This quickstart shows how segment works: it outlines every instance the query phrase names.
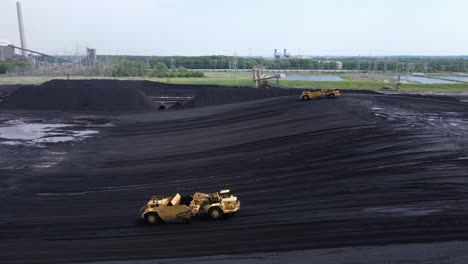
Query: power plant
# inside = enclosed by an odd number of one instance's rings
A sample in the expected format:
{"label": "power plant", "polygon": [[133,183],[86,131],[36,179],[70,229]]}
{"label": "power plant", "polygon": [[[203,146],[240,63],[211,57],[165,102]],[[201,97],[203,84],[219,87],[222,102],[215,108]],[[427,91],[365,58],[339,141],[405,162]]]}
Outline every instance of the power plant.
{"label": "power plant", "polygon": [[274,58],[277,59],[281,59],[282,56],[280,52],[276,51],[278,50],[276,48],[274,51]]}
{"label": "power plant", "polygon": [[21,7],[21,3],[19,2],[16,3],[17,8],[17,12],[19,29],[21,46],[22,50],[21,50],[23,57],[27,57],[28,55],[26,51],[27,48],[25,35],[24,30],[23,20]]}
{"label": "power plant", "polygon": [[12,43],[7,40],[0,40],[0,61],[3,61],[8,60],[14,58],[15,54],[14,45],[13,47]]}
{"label": "power plant", "polygon": [[108,65],[97,61],[96,49],[93,49],[86,47],[85,51],[77,51],[76,54],[67,56],[55,56],[44,53],[28,47],[21,3],[17,2],[16,4],[18,23],[20,42],[20,47],[7,40],[0,40],[0,61],[10,61],[14,60],[19,61],[26,61],[32,65],[25,73],[23,68],[22,74],[39,75],[70,74],[85,75],[89,72],[99,70],[97,71],[103,75],[107,72]]}
{"label": "power plant", "polygon": [[277,51],[277,49],[275,49],[274,52],[274,58],[278,60],[281,59],[287,59],[291,58],[291,53],[287,52],[286,48],[285,50],[284,48],[283,53]]}

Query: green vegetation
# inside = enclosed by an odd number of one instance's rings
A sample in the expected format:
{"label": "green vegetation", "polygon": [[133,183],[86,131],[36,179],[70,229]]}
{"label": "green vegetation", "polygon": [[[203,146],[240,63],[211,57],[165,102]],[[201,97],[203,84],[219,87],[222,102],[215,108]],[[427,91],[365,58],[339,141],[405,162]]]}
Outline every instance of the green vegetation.
{"label": "green vegetation", "polygon": [[133,61],[125,59],[121,59],[120,61],[113,66],[111,72],[111,76],[116,77],[146,77],[169,78],[191,78],[196,77],[200,78],[204,76],[203,72],[190,71],[186,68],[181,66],[175,69],[169,69],[165,63],[161,61],[151,61],[154,63],[146,63],[142,61],[138,60]]}
{"label": "green vegetation", "polygon": [[[352,74],[348,74],[345,81],[333,82],[299,81],[280,80],[279,84],[286,87],[295,88],[315,89],[322,88],[327,89],[332,88],[366,90],[380,90],[383,86],[390,87],[395,86],[395,84],[388,82],[373,80],[354,80]],[[205,72],[205,78],[176,78],[169,80],[162,78],[152,78],[149,80],[160,82],[166,82],[180,84],[196,84],[219,85],[246,86],[252,86],[251,74],[247,72],[236,73],[224,72]],[[431,84],[409,83],[400,84],[400,91],[463,91],[468,92],[468,83],[450,84]]]}
{"label": "green vegetation", "polygon": [[156,67],[149,75],[150,77],[163,78],[203,78],[204,76],[204,72],[190,71],[184,67],[181,66],[174,70],[169,70],[165,64],[161,62],[159,62]]}
{"label": "green vegetation", "polygon": [[4,74],[11,73],[17,70],[22,70],[27,68],[30,67],[30,63],[21,61],[0,61],[0,74]]}
{"label": "green vegetation", "polygon": [[252,58],[224,56],[209,56],[187,57],[183,56],[165,57],[126,56],[122,57],[124,59],[130,61],[146,61],[154,68],[161,64],[169,65],[171,69],[174,69],[175,65],[184,67],[190,69],[230,69],[235,67],[234,64],[239,69],[250,69],[254,66],[262,66],[268,69],[316,69],[333,70],[338,69],[338,64],[333,61],[321,61],[314,59],[305,59],[293,58],[286,60],[270,60],[263,58]]}
{"label": "green vegetation", "polygon": [[126,59],[122,59],[116,64],[112,67],[111,75],[114,77],[131,77],[144,76],[146,71],[147,65],[141,61],[130,61]]}
{"label": "green vegetation", "polygon": [[[341,82],[280,81],[280,85],[301,88],[328,88],[367,89],[378,90],[385,86],[390,86],[394,75],[406,75],[415,72],[422,72],[430,74],[438,73],[447,74],[454,71],[459,73],[468,72],[467,57],[382,57],[378,58],[372,57],[344,57],[330,58],[320,57],[308,59],[295,58],[280,60],[274,60],[252,57],[210,56],[189,57],[179,56],[170,57],[140,56],[132,56],[114,57],[110,56],[109,61],[113,62],[111,77],[140,77],[161,82],[188,84],[208,84],[246,86],[251,86],[251,75],[247,72],[209,72],[205,73],[193,71],[193,69],[230,69],[234,68],[243,69],[250,69],[255,66],[260,66],[267,69],[304,70],[335,70],[339,68],[337,61],[342,61],[342,70],[358,70],[371,73],[372,74],[343,73],[337,74],[346,80]],[[401,90],[444,90],[457,91],[466,90],[468,84],[426,84],[408,83],[401,86]],[[306,75],[321,74],[325,73],[312,73],[300,72],[295,74]]]}
{"label": "green vegetation", "polygon": [[[280,85],[287,87],[296,88],[314,89],[323,88],[355,89],[366,90],[380,90],[383,86],[392,87],[396,84],[383,80],[389,80],[391,76],[387,75],[357,74],[339,75],[345,78],[345,81],[337,82],[292,81],[280,80]],[[148,76],[138,77],[115,77],[112,79],[137,80],[146,80],[158,82],[180,84],[218,85],[239,86],[252,86],[251,73],[247,72],[239,72],[235,73],[227,72],[205,72],[203,77],[175,77],[171,78],[163,77],[152,77]],[[403,83],[400,87],[401,91],[447,91],[468,92],[468,83],[450,84],[430,84],[408,83]],[[0,78],[0,84],[38,84],[53,79],[66,79],[66,76],[44,77],[39,76],[35,77],[29,76],[5,76]],[[72,76],[71,79],[87,79],[98,78],[102,79],[104,77]],[[177,73],[185,72],[184,68],[178,68]]]}
{"label": "green vegetation", "polygon": [[[399,72],[403,73],[416,72],[423,72],[427,73],[438,72],[468,72],[468,57],[408,57],[402,56],[390,57],[324,57],[302,58],[293,58],[282,60],[274,60],[258,57],[209,56],[188,57],[184,56],[175,56],[171,57],[163,56],[124,56],[119,58],[124,58],[130,61],[141,61],[150,64],[153,69],[154,65],[160,62],[168,65],[170,69],[181,66],[191,69],[229,69],[237,67],[237,69],[250,69],[254,66],[262,66],[268,69],[336,70],[339,69],[338,61],[342,62],[342,70],[356,70],[372,72]],[[118,57],[107,56],[112,60]]]}

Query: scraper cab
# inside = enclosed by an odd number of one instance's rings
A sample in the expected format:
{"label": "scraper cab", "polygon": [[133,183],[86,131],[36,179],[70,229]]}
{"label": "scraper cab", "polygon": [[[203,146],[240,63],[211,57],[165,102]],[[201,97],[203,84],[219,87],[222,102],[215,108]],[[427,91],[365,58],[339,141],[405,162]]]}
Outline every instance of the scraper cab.
{"label": "scraper cab", "polygon": [[209,194],[203,193],[194,193],[193,200],[195,204],[200,206],[200,214],[207,214],[210,218],[214,220],[218,220],[224,217],[234,216],[236,212],[240,210],[240,201],[238,201],[237,197],[231,194],[230,190],[226,189],[219,192]]}

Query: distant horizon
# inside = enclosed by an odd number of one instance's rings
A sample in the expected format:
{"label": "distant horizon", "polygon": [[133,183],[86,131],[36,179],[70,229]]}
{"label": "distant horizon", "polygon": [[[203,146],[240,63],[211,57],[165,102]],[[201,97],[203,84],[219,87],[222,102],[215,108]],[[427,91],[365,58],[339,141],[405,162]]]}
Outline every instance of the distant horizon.
{"label": "distant horizon", "polygon": [[[359,0],[350,1],[340,0],[319,1],[289,0],[235,0],[141,0],[137,1],[121,0],[69,0],[65,1],[47,0],[17,0],[21,2],[27,48],[53,55],[74,54],[83,51],[84,47],[96,48],[97,54],[129,56],[212,56],[207,54],[271,57],[275,48],[281,51],[285,48],[293,55],[316,54],[306,56],[329,57],[385,57],[398,56],[429,57],[466,56],[461,54],[468,54],[468,34],[466,34],[468,1],[458,0],[415,0],[411,1]],[[0,39],[7,39],[20,47],[16,0],[3,0],[0,4],[0,21],[2,28]]]}
{"label": "distant horizon", "polygon": [[[396,58],[400,58],[407,57],[411,58],[434,57],[456,57],[454,58],[467,57],[468,59],[468,54],[464,55],[460,55],[377,55],[373,56],[345,55],[300,55],[298,56],[316,58],[320,57],[331,58],[392,58],[390,57]],[[215,54],[205,55],[146,55],[124,54],[99,54],[98,52],[97,56],[123,56],[146,57],[200,57],[219,56],[234,57],[234,55]],[[269,58],[273,59],[275,56],[245,55],[238,55],[235,57],[250,58]],[[291,59],[297,58],[297,55],[292,54]],[[57,55],[60,56],[74,56],[67,53],[67,55]]]}

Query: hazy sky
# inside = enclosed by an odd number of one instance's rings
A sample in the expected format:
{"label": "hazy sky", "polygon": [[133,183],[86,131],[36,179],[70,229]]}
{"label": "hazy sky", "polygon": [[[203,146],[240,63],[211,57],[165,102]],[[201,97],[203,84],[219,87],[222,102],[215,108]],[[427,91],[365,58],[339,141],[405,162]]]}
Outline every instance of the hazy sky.
{"label": "hazy sky", "polygon": [[[231,55],[235,52],[241,55],[271,55],[274,49],[287,48],[292,54],[320,55],[468,55],[468,1],[463,0],[251,0],[41,0],[21,0],[28,48],[52,54],[72,53],[79,47],[89,46],[97,49],[97,54],[166,55],[209,55],[218,54]],[[15,0],[0,0],[0,39],[7,39],[20,46]]]}

